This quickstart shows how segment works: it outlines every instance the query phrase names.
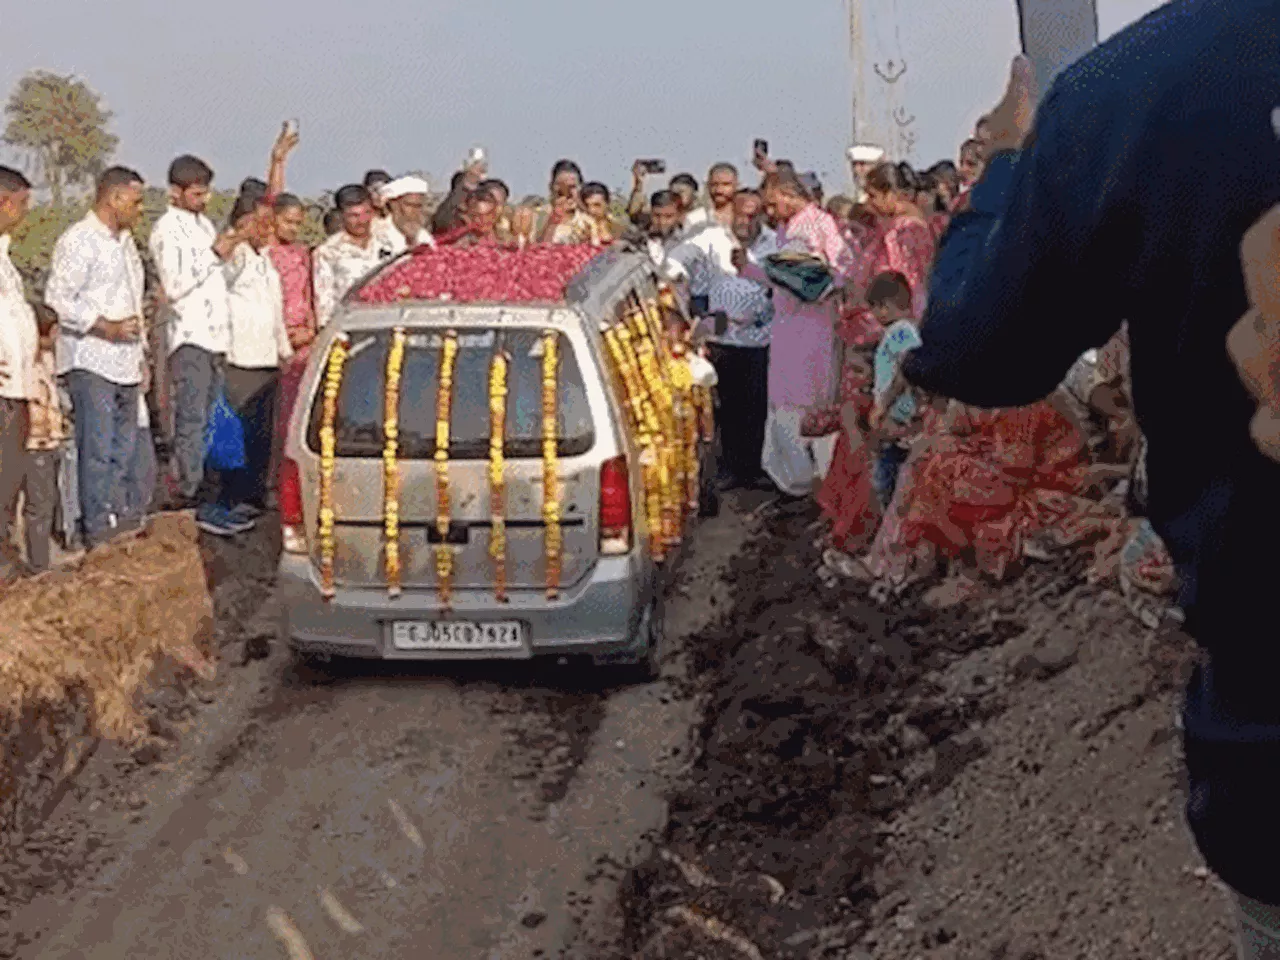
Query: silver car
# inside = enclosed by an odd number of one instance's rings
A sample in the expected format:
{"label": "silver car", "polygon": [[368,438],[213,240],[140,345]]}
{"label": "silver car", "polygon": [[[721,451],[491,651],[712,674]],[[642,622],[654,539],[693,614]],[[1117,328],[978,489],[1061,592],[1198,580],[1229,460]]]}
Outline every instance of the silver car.
{"label": "silver car", "polygon": [[[661,646],[663,578],[679,559],[673,553],[658,564],[647,527],[638,449],[625,418],[599,326],[631,297],[654,298],[657,283],[648,257],[613,248],[599,255],[569,286],[564,303],[519,306],[417,302],[375,307],[349,298],[313,346],[286,438],[280,483],[284,544],[279,579],[291,645],[305,655],[415,659],[528,658],[537,655],[587,655],[645,678],[655,676]],[[563,547],[558,596],[549,597],[543,506],[542,345],[549,331],[556,333],[560,363],[557,429]],[[400,595],[391,596],[384,555],[384,373],[394,329],[405,330],[399,428],[401,491],[399,499]],[[489,368],[497,348],[510,357],[506,434],[506,598],[498,599],[491,549]],[[325,359],[339,334],[350,340],[334,424],[332,597],[324,598],[318,522]],[[447,478],[451,517],[444,538],[437,527],[436,406],[444,331],[458,334]],[[439,587],[436,564],[440,545],[447,544],[452,566],[447,604]],[[702,511],[714,511],[713,467],[704,448]]]}

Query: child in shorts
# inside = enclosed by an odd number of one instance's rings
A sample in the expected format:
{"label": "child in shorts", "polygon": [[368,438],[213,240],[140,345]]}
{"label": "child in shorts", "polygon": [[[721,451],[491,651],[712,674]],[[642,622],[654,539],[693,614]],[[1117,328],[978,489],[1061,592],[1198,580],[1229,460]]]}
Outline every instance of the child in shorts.
{"label": "child in shorts", "polygon": [[872,441],[876,448],[872,485],[882,506],[886,509],[892,498],[899,472],[907,459],[911,439],[918,422],[918,398],[901,373],[902,362],[907,354],[921,345],[917,321],[912,315],[912,297],[909,283],[901,273],[888,272],[877,275],[868,286],[866,302],[885,330],[874,354],[873,407],[870,419]]}

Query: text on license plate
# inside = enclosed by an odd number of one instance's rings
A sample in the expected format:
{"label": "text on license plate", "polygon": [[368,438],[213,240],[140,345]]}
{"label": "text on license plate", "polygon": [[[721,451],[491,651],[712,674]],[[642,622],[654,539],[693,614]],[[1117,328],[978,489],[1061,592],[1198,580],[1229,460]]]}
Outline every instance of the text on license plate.
{"label": "text on license plate", "polygon": [[481,651],[523,649],[524,641],[522,626],[516,622],[420,621],[418,622],[394,622],[392,636],[395,648],[405,650]]}

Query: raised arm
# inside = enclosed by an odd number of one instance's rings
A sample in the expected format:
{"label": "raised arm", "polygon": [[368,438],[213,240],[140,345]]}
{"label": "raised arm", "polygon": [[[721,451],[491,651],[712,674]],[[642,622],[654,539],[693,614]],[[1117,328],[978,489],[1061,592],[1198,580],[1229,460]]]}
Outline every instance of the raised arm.
{"label": "raised arm", "polygon": [[286,191],[286,170],[288,158],[299,142],[299,136],[296,130],[291,129],[290,124],[286,121],[271,150],[267,178],[269,196],[275,197]]}

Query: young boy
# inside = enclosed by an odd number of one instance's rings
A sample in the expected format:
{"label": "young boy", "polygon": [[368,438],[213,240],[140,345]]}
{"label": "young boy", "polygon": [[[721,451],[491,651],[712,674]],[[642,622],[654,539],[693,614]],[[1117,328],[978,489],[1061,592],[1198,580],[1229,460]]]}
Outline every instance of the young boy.
{"label": "young boy", "polygon": [[27,455],[24,483],[24,519],[29,569],[35,574],[48,570],[51,564],[51,551],[55,512],[59,501],[58,482],[59,453],[70,435],[63,413],[55,376],[54,352],[57,335],[57,317],[49,311],[37,310],[39,348],[34,366],[33,395],[28,401],[29,427],[26,445]]}
{"label": "young boy", "polygon": [[872,484],[883,508],[887,507],[892,498],[899,472],[908,455],[911,429],[917,418],[917,398],[902,376],[901,367],[905,355],[921,345],[917,322],[911,314],[912,297],[909,283],[902,274],[890,272],[877,275],[870,284],[866,296],[867,304],[885,329],[874,356],[873,408],[870,419],[872,439],[878,448]]}

